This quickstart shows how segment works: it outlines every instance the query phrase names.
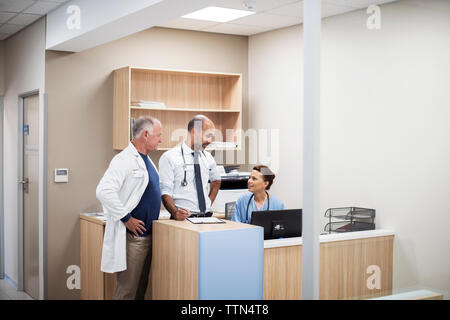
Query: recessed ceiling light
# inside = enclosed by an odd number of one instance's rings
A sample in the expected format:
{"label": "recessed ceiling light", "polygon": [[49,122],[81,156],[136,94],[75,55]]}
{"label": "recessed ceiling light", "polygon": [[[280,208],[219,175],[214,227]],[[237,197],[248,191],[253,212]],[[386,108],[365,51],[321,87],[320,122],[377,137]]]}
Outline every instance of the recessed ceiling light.
{"label": "recessed ceiling light", "polygon": [[249,11],[232,9],[219,7],[215,7],[211,6],[182,16],[183,18],[187,18],[201,20],[220,22],[227,22],[256,13],[255,12]]}

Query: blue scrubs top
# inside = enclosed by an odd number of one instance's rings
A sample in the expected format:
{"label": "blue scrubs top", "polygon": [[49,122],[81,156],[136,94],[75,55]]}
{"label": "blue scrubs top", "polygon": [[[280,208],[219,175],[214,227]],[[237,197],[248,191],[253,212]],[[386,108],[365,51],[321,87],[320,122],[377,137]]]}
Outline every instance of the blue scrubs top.
{"label": "blue scrubs top", "polygon": [[[237,200],[231,221],[246,223],[246,213],[248,202],[251,197],[254,193],[249,192],[243,195]],[[269,199],[265,201],[261,210],[281,210],[285,209],[284,203],[280,199],[273,195],[270,195]],[[248,223],[251,222],[252,211],[258,211],[253,197],[250,203],[248,210]],[[268,208],[268,204],[270,204],[270,208]]]}

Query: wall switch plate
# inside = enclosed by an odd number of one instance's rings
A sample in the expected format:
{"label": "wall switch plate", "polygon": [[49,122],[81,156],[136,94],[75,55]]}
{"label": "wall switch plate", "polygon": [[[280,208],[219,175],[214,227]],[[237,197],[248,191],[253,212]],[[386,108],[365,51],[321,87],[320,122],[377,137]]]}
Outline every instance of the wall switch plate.
{"label": "wall switch plate", "polygon": [[68,169],[66,168],[56,168],[55,171],[55,182],[60,183],[67,183],[68,181]]}

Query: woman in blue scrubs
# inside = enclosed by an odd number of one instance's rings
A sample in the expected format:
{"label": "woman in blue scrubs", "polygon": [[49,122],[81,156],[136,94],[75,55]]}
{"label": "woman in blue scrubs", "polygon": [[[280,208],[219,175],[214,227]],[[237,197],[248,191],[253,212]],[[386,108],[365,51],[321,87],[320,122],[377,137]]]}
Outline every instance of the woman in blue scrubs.
{"label": "woman in blue scrubs", "polygon": [[268,191],[273,183],[275,175],[267,166],[262,165],[258,165],[253,168],[248,183],[248,189],[249,193],[241,196],[237,201],[235,205],[235,209],[232,217],[232,221],[247,223],[251,223],[251,219],[252,213],[257,214],[256,211],[267,210],[282,210],[285,208],[283,202],[275,196],[268,193]]}

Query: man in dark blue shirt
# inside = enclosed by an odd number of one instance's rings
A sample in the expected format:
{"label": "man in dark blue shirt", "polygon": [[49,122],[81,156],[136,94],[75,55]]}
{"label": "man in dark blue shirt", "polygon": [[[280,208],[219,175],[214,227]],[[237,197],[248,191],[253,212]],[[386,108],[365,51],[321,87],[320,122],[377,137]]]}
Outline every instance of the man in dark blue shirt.
{"label": "man in dark blue shirt", "polygon": [[162,142],[161,137],[161,123],[156,119],[148,117],[141,117],[135,122],[133,130],[133,139],[130,144],[135,147],[136,160],[136,164],[128,174],[132,175],[134,179],[143,179],[144,182],[148,175],[148,183],[137,205],[134,209],[121,219],[127,228],[126,241],[126,253],[127,269],[117,273],[117,284],[113,299],[133,299],[140,300],[144,299],[147,288],[150,271],[152,252],[152,222],[159,218],[161,202],[161,193],[159,185],[159,176],[154,165],[147,154],[152,151],[157,150],[158,144]]}
{"label": "man in dark blue shirt", "polygon": [[[150,161],[148,156],[139,152],[139,153],[143,160],[147,169],[149,180],[148,184],[142,196],[140,201],[134,210],[122,219],[120,220],[125,223],[132,217],[141,221],[144,222],[144,229],[139,229],[140,237],[145,237],[151,234],[152,220],[158,220],[160,211],[161,199],[161,193],[159,185],[159,176],[155,168]],[[137,233],[127,229],[127,232],[131,233],[137,236]]]}

